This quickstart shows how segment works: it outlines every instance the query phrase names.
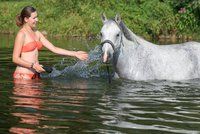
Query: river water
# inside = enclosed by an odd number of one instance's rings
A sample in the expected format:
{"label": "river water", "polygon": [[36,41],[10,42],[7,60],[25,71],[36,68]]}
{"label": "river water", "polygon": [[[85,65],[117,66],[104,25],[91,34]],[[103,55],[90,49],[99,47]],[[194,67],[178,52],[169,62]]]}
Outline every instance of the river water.
{"label": "river water", "polygon": [[0,133],[41,133],[39,134],[48,133],[107,133],[111,134],[115,133],[120,134],[137,134],[145,133],[147,134],[164,133],[196,134],[200,133],[200,79],[184,81],[133,81],[122,79],[115,79],[109,85],[104,67],[99,60],[101,54],[96,46],[96,42],[91,42],[83,40],[55,39],[49,38],[55,45],[72,50],[84,50],[90,52],[90,62],[82,62],[66,57],[57,56],[44,49],[40,53],[40,60],[42,64],[53,67],[54,71],[50,74],[42,74],[42,80],[21,81],[13,80],[12,76],[15,66],[12,62],[12,52],[14,36],[0,35],[0,124]]}

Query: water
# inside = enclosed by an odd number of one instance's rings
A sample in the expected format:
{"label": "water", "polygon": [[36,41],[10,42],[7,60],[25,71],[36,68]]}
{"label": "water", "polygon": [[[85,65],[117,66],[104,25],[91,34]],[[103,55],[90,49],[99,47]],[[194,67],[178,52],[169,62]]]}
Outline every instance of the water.
{"label": "water", "polygon": [[[54,75],[58,72],[59,75],[54,76],[47,74],[43,74],[43,79],[39,80],[25,81],[13,81],[12,76],[15,66],[11,61],[12,53],[12,45],[14,37],[10,36],[0,35],[0,91],[0,133],[57,133],[55,134],[64,133],[117,133],[121,134],[130,133],[145,133],[149,134],[160,133],[200,134],[200,79],[177,82],[171,81],[132,81],[119,79],[113,80],[111,84],[108,84],[103,66],[97,61],[99,53],[94,51],[92,55],[94,59],[91,63],[84,63],[64,57],[57,56],[45,50],[40,53],[40,61],[45,65],[54,66]],[[85,41],[75,41],[56,39],[51,39],[55,44],[61,47],[76,50],[80,48],[87,51],[94,47],[94,43],[89,43]],[[103,68],[99,70],[96,68]],[[76,71],[77,67],[79,71]]]}
{"label": "water", "polygon": [[107,77],[108,75],[104,68],[107,66],[109,66],[109,64],[103,64],[101,59],[102,55],[102,53],[100,45],[98,45],[96,46],[88,52],[89,56],[88,55],[88,60],[84,61],[71,61],[67,60],[64,58],[58,63],[52,66],[53,71],[51,73],[47,74],[41,74],[42,78],[48,78],[67,77],[71,76],[70,78],[75,76],[78,77],[84,78],[101,77]]}

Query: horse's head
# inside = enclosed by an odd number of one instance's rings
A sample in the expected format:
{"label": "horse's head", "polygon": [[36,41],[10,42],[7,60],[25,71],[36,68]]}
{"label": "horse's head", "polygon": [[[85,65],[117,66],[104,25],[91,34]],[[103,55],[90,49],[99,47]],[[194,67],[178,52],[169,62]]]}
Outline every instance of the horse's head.
{"label": "horse's head", "polygon": [[109,21],[103,13],[102,16],[103,26],[100,33],[101,38],[101,42],[103,54],[103,62],[107,62],[113,58],[113,55],[115,51],[119,48],[121,42],[122,34],[123,34],[120,29],[119,24],[121,21],[121,19],[119,15],[116,15],[115,19],[110,19]]}

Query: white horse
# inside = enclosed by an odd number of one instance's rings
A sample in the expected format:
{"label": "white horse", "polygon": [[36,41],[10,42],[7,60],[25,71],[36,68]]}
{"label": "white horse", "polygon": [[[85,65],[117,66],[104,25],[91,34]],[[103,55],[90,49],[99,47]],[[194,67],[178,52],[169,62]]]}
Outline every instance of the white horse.
{"label": "white horse", "polygon": [[129,30],[121,20],[121,19],[118,15],[113,19],[108,20],[105,15],[102,15],[103,26],[100,33],[101,37],[101,41],[103,54],[103,62],[112,62],[117,77],[134,80],[151,80],[155,79],[164,80],[185,80],[189,79],[200,78],[200,43],[196,42],[189,42],[181,44],[165,45],[157,45],[149,42],[139,37]]}

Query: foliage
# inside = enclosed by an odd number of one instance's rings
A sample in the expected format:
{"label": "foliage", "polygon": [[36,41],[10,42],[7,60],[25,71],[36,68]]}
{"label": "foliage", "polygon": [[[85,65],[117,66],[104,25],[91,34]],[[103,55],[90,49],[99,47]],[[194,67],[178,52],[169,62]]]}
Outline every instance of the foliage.
{"label": "foliage", "polygon": [[196,32],[199,27],[200,21],[199,22],[200,16],[200,0],[180,0],[176,1],[172,1],[170,2],[173,8],[178,21],[177,22],[177,27],[179,30],[179,32],[183,32],[190,33],[191,31]]}
{"label": "foliage", "polygon": [[200,15],[200,0],[178,0],[176,1],[168,0],[113,0],[106,1],[106,0],[99,1],[93,0],[32,0],[31,2],[27,0],[22,0],[18,1],[14,0],[1,0],[0,5],[0,31],[12,31],[16,32],[18,29],[15,24],[15,17],[21,10],[24,6],[28,5],[32,5],[37,9],[39,16],[39,29],[47,31],[48,34],[56,35],[75,36],[96,36],[99,32],[102,25],[100,18],[101,13],[105,12],[108,18],[113,17],[118,13],[122,16],[122,18],[127,26],[136,33],[142,36],[151,36],[155,37],[161,35],[168,35],[176,33],[181,34],[191,34],[198,31],[200,22],[199,23]]}

